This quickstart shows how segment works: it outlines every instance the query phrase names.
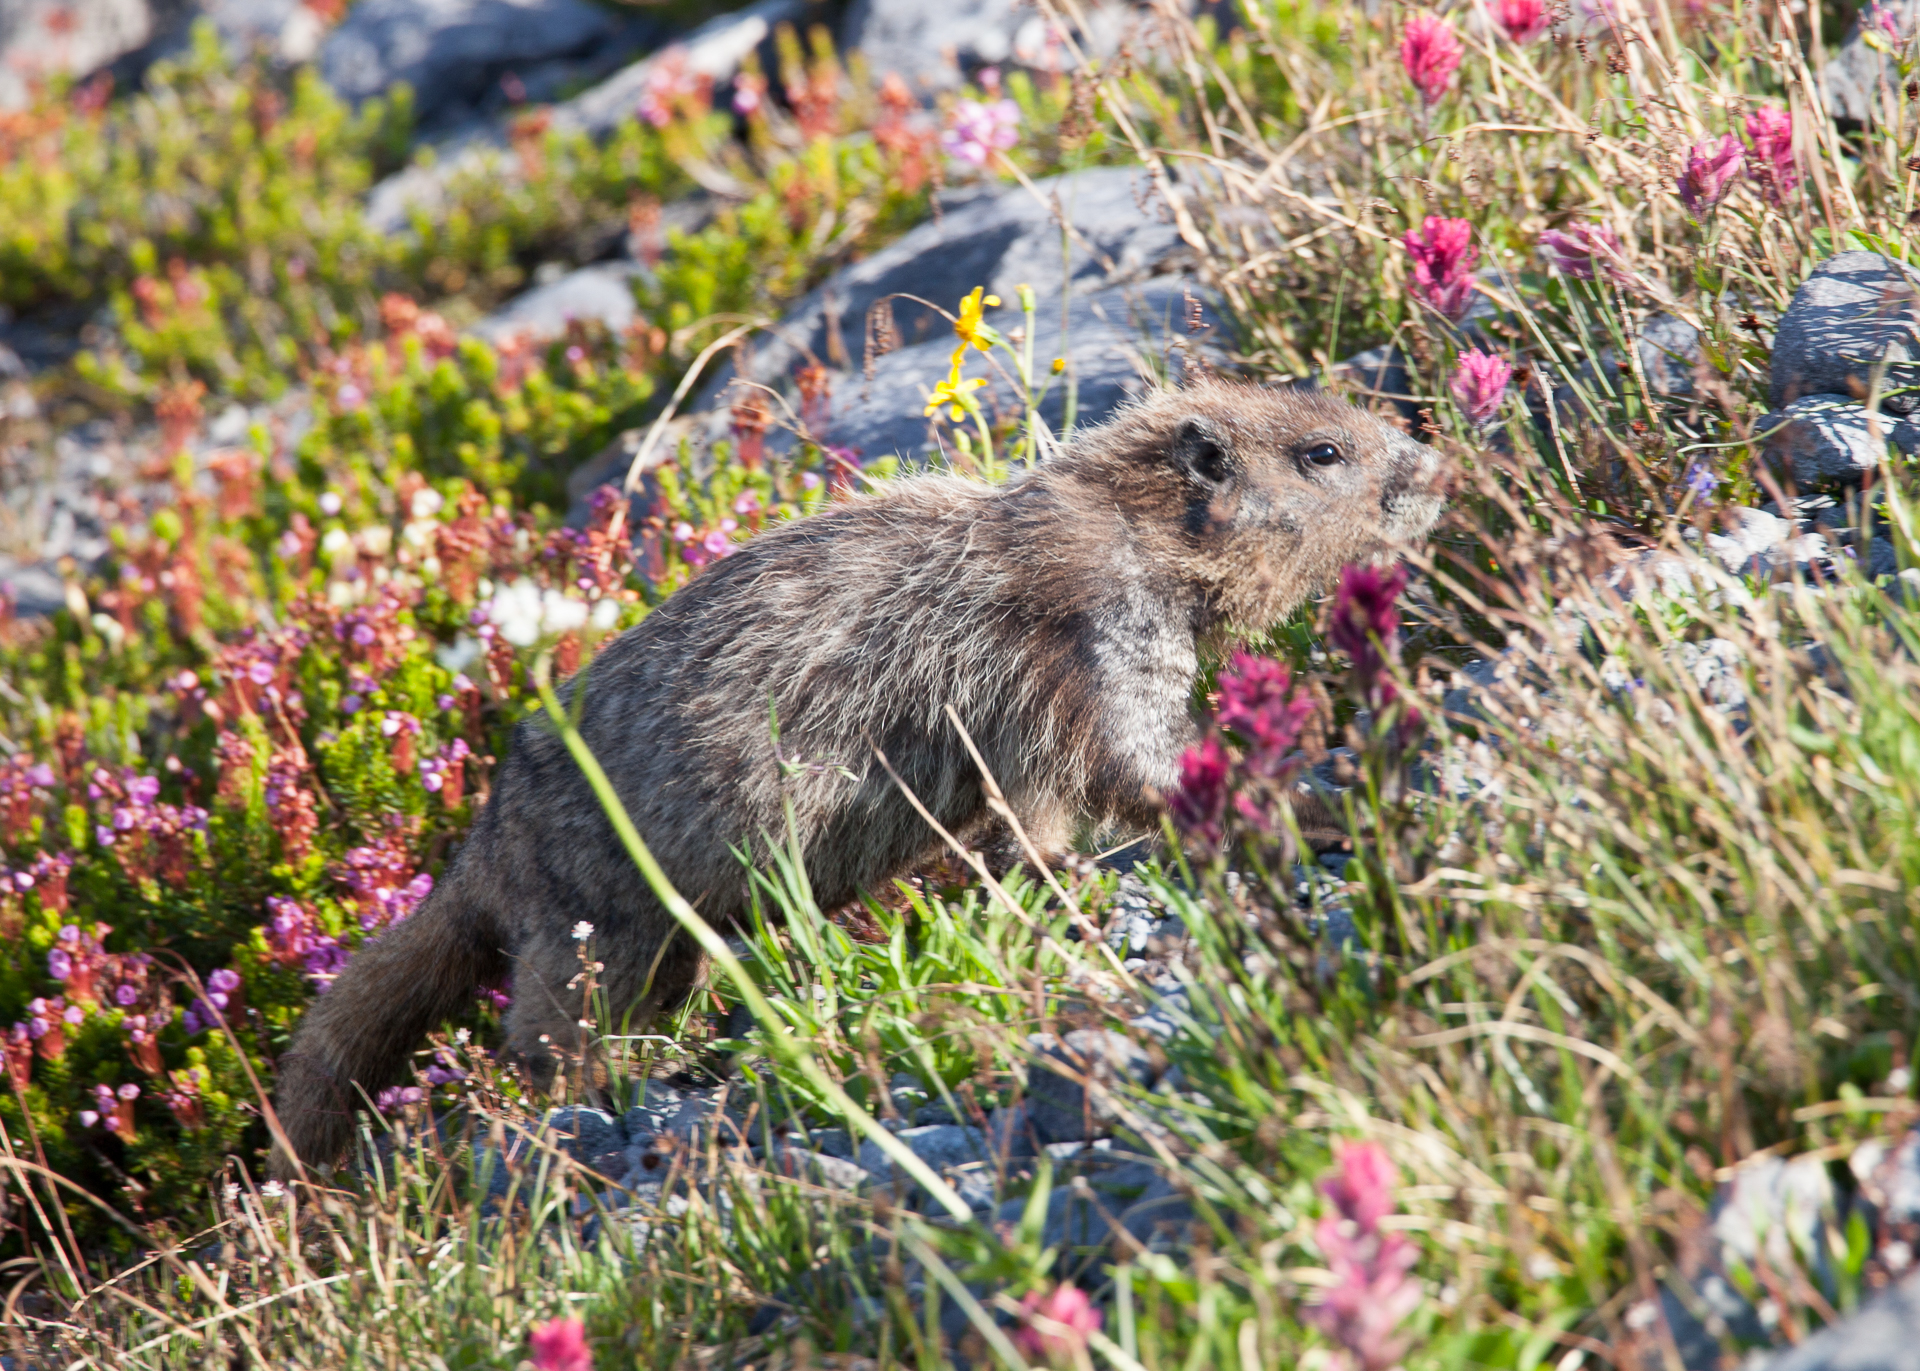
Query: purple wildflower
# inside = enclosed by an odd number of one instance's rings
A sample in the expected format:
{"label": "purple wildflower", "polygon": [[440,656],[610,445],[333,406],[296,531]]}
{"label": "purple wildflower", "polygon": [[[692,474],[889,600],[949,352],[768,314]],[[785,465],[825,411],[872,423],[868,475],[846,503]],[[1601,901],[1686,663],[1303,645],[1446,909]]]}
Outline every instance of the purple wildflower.
{"label": "purple wildflower", "polygon": [[1472,229],[1468,220],[1428,216],[1420,229],[1407,231],[1402,240],[1413,260],[1414,294],[1449,320],[1457,323],[1466,313],[1474,297],[1472,270],[1478,251],[1471,243]]}
{"label": "purple wildflower", "polygon": [[1460,354],[1459,367],[1450,383],[1450,388],[1456,400],[1471,422],[1479,426],[1499,414],[1514,369],[1504,358],[1482,352],[1476,348]]}
{"label": "purple wildflower", "polygon": [[1010,99],[1002,99],[988,104],[964,99],[956,105],[948,128],[941,135],[942,148],[956,159],[976,167],[984,167],[995,152],[1004,152],[1016,145],[1021,117],[1018,105]]}
{"label": "purple wildflower", "polygon": [[1718,205],[1745,169],[1745,152],[1737,139],[1728,133],[1717,141],[1699,144],[1691,149],[1684,169],[1677,183],[1677,190],[1683,207],[1691,218],[1700,221]]}

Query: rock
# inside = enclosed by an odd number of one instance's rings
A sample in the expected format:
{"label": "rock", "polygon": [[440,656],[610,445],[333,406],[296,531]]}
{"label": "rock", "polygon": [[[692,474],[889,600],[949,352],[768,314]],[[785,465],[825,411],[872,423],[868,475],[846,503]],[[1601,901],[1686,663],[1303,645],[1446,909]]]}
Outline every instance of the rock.
{"label": "rock", "polygon": [[514,335],[543,339],[561,335],[573,319],[598,321],[617,334],[632,322],[636,313],[631,281],[643,270],[635,262],[612,262],[586,266],[517,296],[500,309],[474,325],[472,332],[492,344]]}
{"label": "rock", "polygon": [[1694,387],[1694,369],[1701,356],[1698,330],[1678,318],[1662,313],[1651,316],[1642,328],[1637,350],[1649,389],[1655,394],[1679,397],[1692,396]]}
{"label": "rock", "polygon": [[[611,1159],[620,1157],[626,1147],[627,1139],[619,1121],[603,1111],[584,1106],[564,1106],[550,1111],[542,1121],[540,1137],[583,1165],[599,1169],[609,1169],[616,1175],[625,1168]],[[529,1155],[529,1161],[537,1161],[537,1157]]]}
{"label": "rock", "polygon": [[1805,395],[1759,420],[1754,431],[1761,436],[1762,454],[1769,465],[1800,488],[1826,484],[1857,485],[1885,462],[1889,442],[1908,454],[1920,449],[1920,423],[1886,414],[1874,415],[1864,406],[1840,394]]}
{"label": "rock", "polygon": [[210,24],[231,60],[238,62],[254,55],[288,67],[313,60],[326,36],[327,20],[299,0],[155,0],[152,38],[107,66],[119,89],[137,86],[155,62],[184,55],[190,47],[195,26]]}
{"label": "rock", "polygon": [[[1854,19],[1840,46],[1828,59],[1822,74],[1828,108],[1832,118],[1864,125],[1893,116],[1901,100],[1899,72],[1892,56],[1867,46],[1859,18]],[[1900,22],[1902,32],[1911,35],[1920,16],[1920,5],[1913,0],[1885,0],[1883,8]]]}
{"label": "rock", "polygon": [[1135,1201],[1119,1213],[1120,1224],[1135,1240],[1154,1250],[1183,1250],[1187,1247],[1186,1234],[1196,1215],[1193,1205],[1165,1175],[1156,1176]]}
{"label": "rock", "polygon": [[1391,345],[1382,345],[1356,354],[1332,366],[1332,374],[1344,383],[1348,394],[1359,403],[1371,407],[1378,403],[1390,404],[1402,417],[1410,421],[1417,419],[1420,405],[1413,395],[1404,352]]}
{"label": "rock", "polygon": [[1036,70],[1063,71],[1071,64],[1063,36],[1069,36],[1096,57],[1116,50],[1128,20],[1124,7],[1113,4],[1088,4],[1084,28],[1068,28],[1066,35],[1035,6],[1016,0],[953,0],[934,6],[922,0],[857,0],[848,11],[841,30],[843,50],[860,50],[875,74],[896,74],[922,93],[952,88],[981,67],[1012,64]]}
{"label": "rock", "polygon": [[11,0],[0,8],[0,110],[22,109],[32,103],[36,93],[58,77],[85,75],[146,44],[155,30],[155,16],[148,0]]}
{"label": "rock", "polygon": [[655,1081],[648,1084],[647,1101],[627,1111],[621,1123],[627,1144],[644,1146],[655,1137],[662,1136],[684,1141],[692,1137],[717,1110],[717,1090],[697,1090],[683,1092]]}
{"label": "rock", "polygon": [[1772,551],[1798,535],[1798,527],[1796,523],[1758,509],[1737,508],[1726,511],[1724,530],[1721,534],[1708,534],[1705,540],[1708,550],[1728,571],[1740,574],[1747,572],[1757,558],[1764,562]]}
{"label": "rock", "polygon": [[617,25],[609,12],[585,0],[359,0],[325,42],[319,55],[319,71],[338,94],[355,103],[385,93],[402,81],[413,88],[416,117],[429,124],[456,104],[472,104],[513,67],[581,54],[613,36]]}
{"label": "rock", "polygon": [[795,1147],[783,1146],[776,1149],[768,1162],[769,1168],[778,1174],[838,1190],[855,1191],[872,1179],[872,1172],[853,1161]]}
{"label": "rock", "polygon": [[1030,1124],[1025,1103],[1019,1105],[999,1107],[989,1112],[987,1134],[990,1146],[996,1158],[1008,1161],[1031,1157],[1037,1154],[1037,1142]]}
{"label": "rock", "polygon": [[1920,1275],[1907,1277],[1848,1317],[1763,1362],[1764,1371],[1920,1371]]}
{"label": "rock", "polygon": [[1109,1029],[1077,1029],[1060,1038],[1050,1034],[1032,1035],[1028,1042],[1039,1054],[1028,1068],[1026,1107],[1035,1136],[1043,1144],[1085,1141],[1109,1133],[1119,1116],[1109,1095],[1130,1086],[1148,1086],[1156,1073],[1148,1051],[1125,1034]]}
{"label": "rock", "polygon": [[[898,349],[877,358],[871,382],[860,372],[864,333],[869,308],[890,297],[914,295],[952,309],[977,285],[1003,301],[986,319],[1003,333],[1021,325],[1017,287],[1030,283],[1038,297],[1035,332],[1036,381],[1055,355],[1069,354],[1078,387],[1077,423],[1096,422],[1146,386],[1141,336],[1150,337],[1153,366],[1192,344],[1183,331],[1190,301],[1198,307],[1204,329],[1218,326],[1208,292],[1177,273],[1182,246],[1176,230],[1153,210],[1150,186],[1140,172],[1116,167],[1063,176],[1039,184],[1042,200],[1020,186],[977,195],[832,278],[789,310],[777,333],[757,340],[747,374],[761,384],[792,390],[794,372],[815,357],[829,369],[830,388],[816,437],[872,457],[895,453],[915,458],[936,447],[923,411],[926,394],[947,372],[955,338],[943,317],[907,299],[890,300]],[[989,414],[1012,409],[1015,390],[977,359],[967,370],[990,381],[977,395]],[[723,372],[698,405],[710,414],[708,438],[722,436],[733,397]],[[1058,428],[1068,387],[1057,381],[1042,406],[1042,416]],[[1075,228],[1062,282],[1062,233],[1055,206]],[[766,436],[769,450],[791,445],[791,436],[775,429]],[[1061,331],[1061,294],[1071,285],[1066,336]]]}
{"label": "rock", "polygon": [[[563,133],[580,132],[602,139],[618,125],[635,118],[637,101],[661,61],[683,62],[689,75],[710,77],[716,85],[730,78],[742,61],[770,36],[776,24],[797,19],[805,12],[806,0],[761,0],[748,8],[711,19],[663,51],[631,63],[585,91],[550,108],[551,128]],[[470,126],[436,147],[432,158],[391,175],[371,189],[365,209],[366,224],[378,233],[404,232],[416,211],[432,217],[444,211],[449,187],[462,178],[485,176],[518,178],[518,161],[510,154],[506,120]],[[587,0],[565,0],[570,4],[587,4]]]}
{"label": "rock", "polygon": [[[1829,258],[1800,286],[1776,331],[1771,358],[1769,402],[1778,411],[1800,397],[1830,394],[1864,402],[1876,370],[1886,363],[1880,384],[1883,391],[1920,383],[1920,271],[1874,252],[1848,251]],[[1887,396],[1881,408],[1897,415],[1920,409],[1920,394]]]}
{"label": "rock", "polygon": [[[937,1171],[991,1160],[986,1134],[978,1128],[951,1124],[942,1124],[907,1128],[895,1134],[914,1154]],[[866,1170],[880,1176],[894,1176],[894,1163],[870,1137],[861,1143],[857,1157],[858,1164]]]}

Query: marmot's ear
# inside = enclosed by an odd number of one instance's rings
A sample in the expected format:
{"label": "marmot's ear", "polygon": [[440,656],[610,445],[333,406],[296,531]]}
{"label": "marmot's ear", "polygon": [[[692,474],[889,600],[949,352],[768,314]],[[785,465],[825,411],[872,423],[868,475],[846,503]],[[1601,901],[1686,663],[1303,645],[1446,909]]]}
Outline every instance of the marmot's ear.
{"label": "marmot's ear", "polygon": [[1224,431],[1211,420],[1195,414],[1183,420],[1175,430],[1168,454],[1173,465],[1196,484],[1209,488],[1216,488],[1228,482],[1238,469],[1238,463]]}

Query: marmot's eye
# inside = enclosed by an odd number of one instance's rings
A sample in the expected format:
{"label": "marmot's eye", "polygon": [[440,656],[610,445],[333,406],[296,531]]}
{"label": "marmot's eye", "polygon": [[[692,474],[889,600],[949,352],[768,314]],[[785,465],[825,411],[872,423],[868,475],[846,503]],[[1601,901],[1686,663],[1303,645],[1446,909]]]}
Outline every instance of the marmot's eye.
{"label": "marmot's eye", "polygon": [[1341,450],[1333,443],[1317,443],[1303,450],[1300,454],[1303,460],[1315,466],[1326,467],[1340,464],[1344,459]]}

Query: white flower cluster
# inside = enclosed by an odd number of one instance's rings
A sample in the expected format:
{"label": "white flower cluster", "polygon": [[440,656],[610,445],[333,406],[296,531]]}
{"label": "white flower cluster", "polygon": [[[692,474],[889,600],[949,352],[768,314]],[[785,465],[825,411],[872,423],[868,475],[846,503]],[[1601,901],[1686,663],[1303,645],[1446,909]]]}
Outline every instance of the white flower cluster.
{"label": "white flower cluster", "polygon": [[541,590],[533,581],[524,577],[495,593],[487,606],[487,616],[505,640],[517,647],[529,647],[545,637],[559,635],[588,626],[603,633],[618,623],[620,608],[617,600],[610,596],[590,603],[553,589]]}

